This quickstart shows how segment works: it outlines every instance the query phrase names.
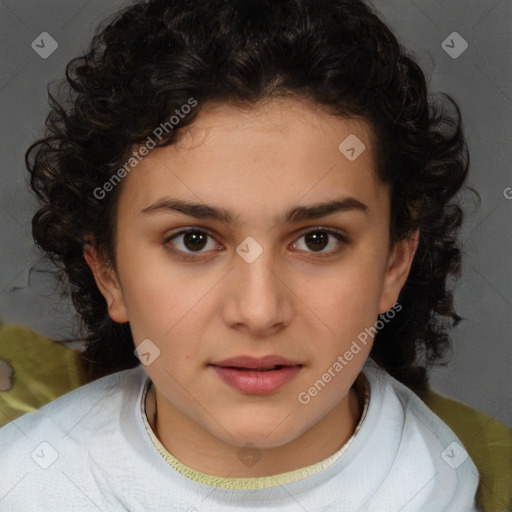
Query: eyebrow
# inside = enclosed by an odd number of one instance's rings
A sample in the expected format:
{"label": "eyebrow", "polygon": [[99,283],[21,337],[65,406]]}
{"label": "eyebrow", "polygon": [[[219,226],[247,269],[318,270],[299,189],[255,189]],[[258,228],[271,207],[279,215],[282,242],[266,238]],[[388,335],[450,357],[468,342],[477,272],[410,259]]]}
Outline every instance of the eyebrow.
{"label": "eyebrow", "polygon": [[[239,215],[235,215],[228,210],[201,203],[191,202],[168,197],[164,197],[147,207],[141,210],[141,213],[146,214],[161,212],[175,212],[201,219],[209,219],[216,220],[231,226],[236,226],[239,221]],[[283,224],[320,218],[338,213],[353,211],[358,211],[368,215],[368,206],[353,197],[346,197],[326,202],[321,202],[306,206],[297,206],[279,215],[272,220],[276,223]]]}

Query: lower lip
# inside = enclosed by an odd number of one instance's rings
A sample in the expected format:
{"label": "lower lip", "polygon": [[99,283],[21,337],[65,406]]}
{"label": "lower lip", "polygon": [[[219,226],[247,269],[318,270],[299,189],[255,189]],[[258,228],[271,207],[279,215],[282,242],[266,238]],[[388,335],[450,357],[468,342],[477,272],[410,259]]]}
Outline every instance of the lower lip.
{"label": "lower lip", "polygon": [[239,370],[232,368],[212,366],[224,382],[242,392],[252,394],[269,394],[275,392],[284,385],[294,379],[301,369],[301,366],[285,366],[280,369],[265,371]]}

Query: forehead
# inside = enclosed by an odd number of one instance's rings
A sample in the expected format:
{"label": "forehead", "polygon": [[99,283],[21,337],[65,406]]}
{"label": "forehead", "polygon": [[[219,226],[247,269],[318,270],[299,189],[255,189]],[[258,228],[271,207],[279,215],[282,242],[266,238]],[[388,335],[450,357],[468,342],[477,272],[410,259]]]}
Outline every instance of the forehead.
{"label": "forehead", "polygon": [[[359,197],[371,203],[378,201],[384,189],[377,179],[374,166],[372,128],[364,119],[347,119],[333,116],[322,106],[303,100],[287,98],[276,98],[248,108],[226,103],[212,103],[204,105],[193,123],[179,131],[177,141],[169,146],[152,150],[125,179],[120,199],[120,209],[144,208],[166,195],[225,207],[228,203],[234,210],[260,212],[268,208],[276,211],[276,204],[323,201],[342,195]],[[353,146],[359,155],[354,160],[347,157],[349,146]]]}

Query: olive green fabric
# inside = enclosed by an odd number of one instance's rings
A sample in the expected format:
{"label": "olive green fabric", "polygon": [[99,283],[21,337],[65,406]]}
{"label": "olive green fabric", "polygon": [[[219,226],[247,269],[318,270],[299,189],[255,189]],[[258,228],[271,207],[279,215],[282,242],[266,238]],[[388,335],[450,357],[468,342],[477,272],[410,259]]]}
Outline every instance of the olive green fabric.
{"label": "olive green fabric", "polygon": [[85,384],[85,374],[80,363],[79,353],[61,344],[56,343],[24,326],[13,324],[5,324],[0,327],[0,359],[8,363],[1,363],[4,373],[7,365],[11,366],[10,389],[0,392],[0,426],[4,425],[25,413],[34,411],[51,401],[73,389]]}
{"label": "olive green fabric", "polygon": [[429,408],[448,425],[461,441],[479,471],[480,481],[477,497],[477,505],[482,512],[512,512],[512,430],[488,415],[475,410],[464,404],[448,398],[434,392],[430,391],[422,398]]}
{"label": "olive green fabric", "polygon": [[[6,361],[12,368],[11,389],[0,392],[0,427],[25,413],[34,411],[58,397],[86,383],[85,373],[81,364],[78,352],[50,340],[21,325],[12,324],[0,326],[0,360]],[[481,512],[512,512],[512,432],[504,425],[485,414],[477,411],[461,403],[445,397],[430,390],[423,398],[428,407],[453,430],[464,446],[478,469],[480,476],[480,483],[477,499],[477,503]]]}

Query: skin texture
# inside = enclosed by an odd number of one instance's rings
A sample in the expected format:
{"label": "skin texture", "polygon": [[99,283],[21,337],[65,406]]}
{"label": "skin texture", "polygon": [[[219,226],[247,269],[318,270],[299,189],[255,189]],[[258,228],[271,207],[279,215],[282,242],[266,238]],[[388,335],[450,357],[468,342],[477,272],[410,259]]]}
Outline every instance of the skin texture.
{"label": "skin texture", "polygon": [[[107,302],[111,318],[118,322],[129,321],[136,345],[149,338],[161,353],[146,369],[155,386],[146,403],[158,411],[157,421],[152,426],[164,446],[178,459],[191,468],[216,476],[253,477],[273,475],[311,465],[332,455],[351,437],[361,413],[362,405],[351,387],[370,353],[371,341],[305,406],[296,399],[299,393],[308,390],[366,328],[374,325],[379,316],[394,305],[407,277],[417,247],[418,231],[389,251],[390,188],[379,183],[373,169],[371,130],[364,120],[348,120],[330,116],[322,107],[296,98],[277,98],[245,108],[229,104],[206,104],[193,124],[183,130],[177,144],[153,150],[123,181],[117,213],[116,270],[112,269],[94,248],[87,245],[83,253]],[[274,353],[304,364],[297,377],[270,395],[247,395],[225,384],[207,364],[238,355],[262,356]],[[236,226],[164,210],[140,213],[165,196],[226,208],[239,218]],[[355,210],[284,224],[273,221],[275,216],[299,205],[308,205],[350,196],[367,205],[367,213]],[[337,148],[349,134],[355,134],[367,147],[355,161],[349,161]],[[194,246],[183,235],[166,242],[179,228],[199,228],[211,235],[194,256]],[[250,235],[264,249],[259,258],[248,264],[235,250]],[[323,244],[309,240],[304,231],[318,233],[318,228],[335,230],[349,237],[349,243],[340,242],[331,235]],[[262,459],[247,468],[236,455],[248,442],[258,449]],[[195,259],[186,262],[178,256],[180,250]]]}

